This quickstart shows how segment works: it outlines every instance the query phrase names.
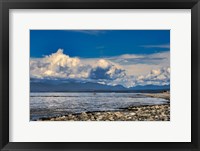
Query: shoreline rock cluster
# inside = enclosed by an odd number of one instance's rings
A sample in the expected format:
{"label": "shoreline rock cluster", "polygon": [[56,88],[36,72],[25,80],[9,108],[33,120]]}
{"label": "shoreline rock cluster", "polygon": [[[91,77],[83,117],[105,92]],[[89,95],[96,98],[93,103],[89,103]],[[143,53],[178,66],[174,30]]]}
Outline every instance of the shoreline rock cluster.
{"label": "shoreline rock cluster", "polygon": [[[39,121],[170,121],[170,103],[168,104],[156,105],[152,105],[133,107],[128,107],[128,108],[117,111],[111,111],[93,112],[85,112],[78,114],[69,114],[64,116],[47,118],[39,119]],[[164,93],[158,93],[156,94],[147,94],[146,96],[159,98],[170,99],[170,94]]]}
{"label": "shoreline rock cluster", "polygon": [[71,114],[59,117],[47,118],[41,119],[39,120],[46,121],[170,121],[170,105],[168,104],[164,104],[166,105],[158,105],[148,106],[134,107],[130,107],[127,109],[122,111],[102,112],[92,112],[90,113],[84,112],[80,114]]}

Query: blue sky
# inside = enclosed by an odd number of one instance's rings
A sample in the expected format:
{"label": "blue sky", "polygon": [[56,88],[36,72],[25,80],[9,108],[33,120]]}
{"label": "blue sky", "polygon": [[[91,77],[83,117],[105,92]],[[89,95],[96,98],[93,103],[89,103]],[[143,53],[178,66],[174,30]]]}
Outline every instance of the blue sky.
{"label": "blue sky", "polygon": [[122,55],[123,54],[148,54],[160,52],[169,50],[170,38],[170,30],[30,30],[30,56],[34,58],[37,57],[43,57],[44,55],[48,55],[54,52],[60,48],[64,50],[68,55],[72,57],[91,58],[105,57]]}
{"label": "blue sky", "polygon": [[46,79],[67,81],[90,82],[111,85],[121,85],[125,87],[131,87],[139,85],[170,85],[170,30],[30,30],[30,75],[31,79],[36,79],[41,80]]}

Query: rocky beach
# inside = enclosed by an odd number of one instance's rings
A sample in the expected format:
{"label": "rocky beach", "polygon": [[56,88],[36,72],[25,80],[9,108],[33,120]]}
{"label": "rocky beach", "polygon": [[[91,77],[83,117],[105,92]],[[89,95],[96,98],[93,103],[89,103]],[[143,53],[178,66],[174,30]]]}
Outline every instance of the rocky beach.
{"label": "rocky beach", "polygon": [[[155,105],[135,106],[131,106],[127,108],[120,109],[119,111],[112,111],[92,112],[84,112],[77,114],[70,114],[62,116],[57,117],[41,118],[37,120],[40,121],[170,121],[170,103],[166,103],[168,104]],[[161,93],[150,93],[144,94],[148,97],[158,98],[162,98],[168,100],[170,100],[170,93],[168,92],[165,92]]]}

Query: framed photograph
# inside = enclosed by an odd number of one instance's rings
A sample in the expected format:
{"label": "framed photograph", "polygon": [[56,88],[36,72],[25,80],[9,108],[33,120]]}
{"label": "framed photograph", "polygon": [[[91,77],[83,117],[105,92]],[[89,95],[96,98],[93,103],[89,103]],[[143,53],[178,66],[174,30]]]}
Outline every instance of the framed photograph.
{"label": "framed photograph", "polygon": [[1,14],[0,27],[1,38],[0,47],[1,64],[0,68],[1,90],[0,106],[1,150],[108,150],[171,150],[200,150],[199,110],[200,106],[198,94],[199,84],[199,37],[200,33],[199,26],[200,4],[198,0],[191,1],[187,0],[174,1],[168,0],[159,1],[155,0],[148,1],[144,0],[113,0],[104,1],[100,0],[95,1],[45,0],[1,0],[0,5]]}

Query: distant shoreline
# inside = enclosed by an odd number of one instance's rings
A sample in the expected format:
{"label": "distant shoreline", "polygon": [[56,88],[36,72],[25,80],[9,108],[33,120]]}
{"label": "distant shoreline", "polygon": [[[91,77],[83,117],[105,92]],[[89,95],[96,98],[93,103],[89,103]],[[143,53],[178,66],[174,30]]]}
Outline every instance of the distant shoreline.
{"label": "distant shoreline", "polygon": [[29,93],[164,93],[170,91],[168,90],[124,90],[122,91],[33,91]]}
{"label": "distant shoreline", "polygon": [[157,105],[134,106],[131,106],[118,111],[104,111],[98,112],[100,111],[94,112],[84,112],[77,114],[70,114],[62,116],[57,117],[41,118],[37,120],[40,121],[170,121],[170,97],[170,92],[165,92],[163,93],[149,93],[145,94],[146,96],[156,98],[162,98],[168,100],[169,100],[169,103],[165,104]]}

